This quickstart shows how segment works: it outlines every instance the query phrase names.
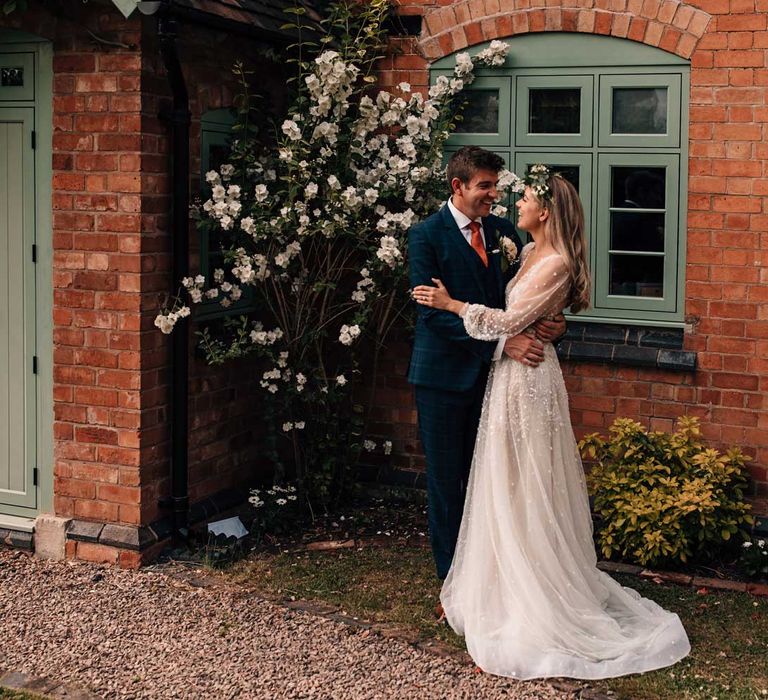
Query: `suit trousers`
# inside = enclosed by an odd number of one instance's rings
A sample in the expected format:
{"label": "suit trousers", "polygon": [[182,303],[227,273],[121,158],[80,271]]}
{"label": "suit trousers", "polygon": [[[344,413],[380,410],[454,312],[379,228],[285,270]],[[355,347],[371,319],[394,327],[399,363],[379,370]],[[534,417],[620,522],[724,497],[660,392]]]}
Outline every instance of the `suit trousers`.
{"label": "suit trousers", "polygon": [[456,392],[417,386],[415,392],[418,415],[419,433],[426,460],[428,521],[431,544],[438,577],[443,580],[448,574],[456,545],[463,509],[466,491],[488,374],[487,368],[481,373],[473,387],[466,391]]}

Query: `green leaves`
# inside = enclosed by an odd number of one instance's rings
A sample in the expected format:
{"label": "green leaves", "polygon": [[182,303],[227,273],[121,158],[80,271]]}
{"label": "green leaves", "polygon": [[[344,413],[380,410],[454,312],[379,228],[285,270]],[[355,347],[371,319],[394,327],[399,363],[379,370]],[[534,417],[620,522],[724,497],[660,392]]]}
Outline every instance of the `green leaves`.
{"label": "green leaves", "polygon": [[27,9],[28,5],[27,0],[4,0],[2,6],[2,10],[3,14],[7,16],[15,11],[23,11]]}
{"label": "green leaves", "polygon": [[607,439],[597,434],[587,435],[578,443],[582,456],[594,462],[587,478],[596,513],[599,517],[598,541],[604,556],[628,557],[643,565],[655,565],[670,561],[686,562],[692,557],[703,558],[726,546],[739,531],[744,536],[753,519],[743,498],[747,483],[746,458],[738,448],[730,448],[725,455],[702,444],[698,418],[680,417],[676,433],[647,432],[639,422],[624,418],[615,419]]}

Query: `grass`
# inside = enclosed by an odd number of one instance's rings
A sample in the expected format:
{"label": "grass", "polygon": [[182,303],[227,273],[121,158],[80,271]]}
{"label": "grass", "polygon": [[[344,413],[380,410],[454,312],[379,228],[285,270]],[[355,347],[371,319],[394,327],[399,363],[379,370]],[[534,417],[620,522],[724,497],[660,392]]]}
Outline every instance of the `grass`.
{"label": "grass", "polygon": [[[437,624],[432,613],[439,591],[429,551],[421,548],[394,545],[390,547],[342,550],[337,552],[258,554],[228,570],[226,575],[236,582],[250,586],[268,595],[320,602],[336,606],[346,614],[368,620],[405,627],[425,638],[436,638],[462,649],[463,641],[446,626]],[[691,640],[693,651],[688,658],[669,669],[596,683],[594,687],[615,693],[616,697],[637,700],[713,700],[761,700],[768,697],[768,599],[732,592],[698,592],[694,589],[620,575],[618,580],[680,615]]]}
{"label": "grass", "polygon": [[24,692],[0,687],[0,700],[41,700],[40,696],[31,694]]}

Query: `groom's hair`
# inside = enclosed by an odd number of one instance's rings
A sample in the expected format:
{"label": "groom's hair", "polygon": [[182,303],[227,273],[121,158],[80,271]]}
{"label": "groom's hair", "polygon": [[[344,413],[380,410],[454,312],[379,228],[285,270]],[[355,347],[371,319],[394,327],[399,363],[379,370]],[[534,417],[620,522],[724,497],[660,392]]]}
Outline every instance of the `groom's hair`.
{"label": "groom's hair", "polygon": [[487,170],[497,173],[505,167],[505,161],[501,156],[477,146],[465,146],[453,154],[448,163],[446,174],[450,190],[453,178],[458,178],[462,183],[467,184],[478,170]]}

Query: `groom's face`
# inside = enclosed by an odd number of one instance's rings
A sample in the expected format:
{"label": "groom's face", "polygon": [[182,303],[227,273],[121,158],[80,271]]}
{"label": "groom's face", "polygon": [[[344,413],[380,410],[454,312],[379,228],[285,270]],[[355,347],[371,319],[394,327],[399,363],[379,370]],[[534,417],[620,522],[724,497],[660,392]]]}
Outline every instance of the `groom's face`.
{"label": "groom's face", "polygon": [[452,201],[454,206],[471,219],[488,216],[493,205],[498,198],[497,185],[499,177],[497,172],[489,170],[477,170],[466,184],[458,178],[454,178],[451,184],[453,192]]}

